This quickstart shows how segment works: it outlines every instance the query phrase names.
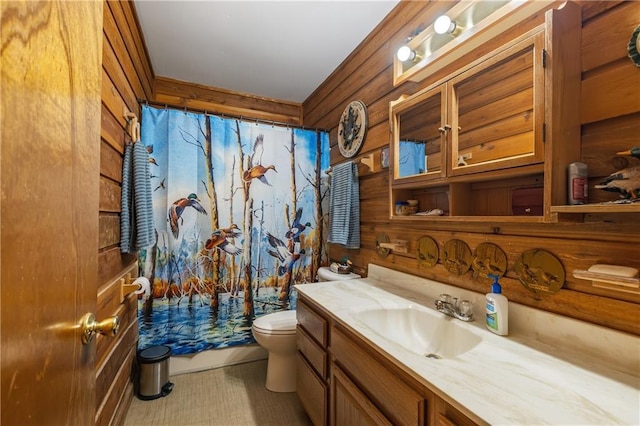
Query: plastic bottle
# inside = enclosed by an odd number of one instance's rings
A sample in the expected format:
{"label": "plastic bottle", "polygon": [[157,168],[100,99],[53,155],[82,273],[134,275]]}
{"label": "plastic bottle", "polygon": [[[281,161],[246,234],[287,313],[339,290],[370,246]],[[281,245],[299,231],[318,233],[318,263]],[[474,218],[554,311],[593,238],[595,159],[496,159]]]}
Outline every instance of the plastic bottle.
{"label": "plastic bottle", "polygon": [[508,335],[508,300],[502,293],[501,287],[498,280],[500,278],[496,275],[487,275],[494,279],[491,289],[491,293],[486,293],[486,323],[487,329],[496,334],[501,335]]}
{"label": "plastic bottle", "polygon": [[575,162],[568,165],[567,171],[568,173],[568,184],[567,201],[569,205],[585,204],[588,200],[588,167],[585,163],[579,162]]}

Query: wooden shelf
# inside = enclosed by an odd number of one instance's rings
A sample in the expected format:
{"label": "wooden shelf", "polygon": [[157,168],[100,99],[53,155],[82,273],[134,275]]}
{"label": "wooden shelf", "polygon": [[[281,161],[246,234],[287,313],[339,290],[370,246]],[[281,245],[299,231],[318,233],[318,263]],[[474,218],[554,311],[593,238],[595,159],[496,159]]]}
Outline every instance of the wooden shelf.
{"label": "wooden shelf", "polygon": [[480,223],[484,222],[491,223],[544,223],[545,221],[543,216],[436,216],[412,215],[406,216],[394,215],[390,218],[393,223],[393,221],[404,222],[421,222],[425,221],[444,222],[467,222]]}
{"label": "wooden shelf", "polygon": [[594,213],[640,213],[640,203],[636,203],[634,204],[596,204],[574,205],[551,206],[551,213],[573,213],[577,214]]}

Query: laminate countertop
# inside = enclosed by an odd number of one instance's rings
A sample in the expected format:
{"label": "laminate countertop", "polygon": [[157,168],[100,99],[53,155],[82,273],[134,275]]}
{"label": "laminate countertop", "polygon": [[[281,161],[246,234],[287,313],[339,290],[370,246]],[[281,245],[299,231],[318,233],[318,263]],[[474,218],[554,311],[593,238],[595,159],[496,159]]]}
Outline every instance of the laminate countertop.
{"label": "laminate countertop", "polygon": [[[640,338],[523,306],[510,303],[510,336],[498,336],[486,330],[484,322],[484,296],[432,281],[403,274],[399,277],[392,271],[374,265],[373,275],[370,264],[369,278],[353,280],[296,285],[296,290],[321,307],[331,316],[373,345],[390,360],[438,395],[464,408],[464,412],[480,423],[503,424],[611,425],[615,424],[640,425]],[[474,335],[479,343],[453,358],[431,359],[411,351],[384,336],[389,330],[376,330],[363,320],[362,311],[399,308],[426,309],[448,321],[454,321]],[[439,291],[473,300],[475,321],[468,323],[441,314],[431,308]]]}

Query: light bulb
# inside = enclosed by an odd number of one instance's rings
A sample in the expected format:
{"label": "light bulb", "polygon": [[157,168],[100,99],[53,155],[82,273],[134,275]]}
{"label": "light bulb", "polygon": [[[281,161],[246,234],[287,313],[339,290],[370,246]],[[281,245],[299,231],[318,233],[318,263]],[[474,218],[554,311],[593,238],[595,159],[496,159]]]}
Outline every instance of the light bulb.
{"label": "light bulb", "polygon": [[416,55],[415,51],[411,50],[410,46],[404,45],[397,50],[397,57],[399,61],[404,62],[406,61],[415,59]]}
{"label": "light bulb", "polygon": [[434,23],[434,31],[438,34],[452,33],[456,27],[456,23],[450,19],[447,15],[443,15],[438,17]]}

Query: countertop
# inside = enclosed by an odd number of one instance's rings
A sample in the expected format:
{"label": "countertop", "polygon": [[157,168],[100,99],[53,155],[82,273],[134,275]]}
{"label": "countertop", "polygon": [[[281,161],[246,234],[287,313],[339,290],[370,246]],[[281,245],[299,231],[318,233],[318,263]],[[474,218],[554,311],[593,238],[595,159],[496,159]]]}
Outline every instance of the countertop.
{"label": "countertop", "polygon": [[[546,343],[520,332],[510,332],[510,336],[498,336],[488,331],[476,311],[476,321],[467,323],[436,313],[447,320],[459,322],[461,326],[482,338],[481,342],[470,350],[454,358],[442,359],[429,359],[412,352],[373,331],[356,316],[359,312],[371,309],[413,307],[419,309],[431,309],[432,301],[423,297],[424,304],[406,298],[408,290],[371,278],[353,280],[296,285],[297,291],[320,306],[336,319],[379,349],[389,359],[425,386],[450,402],[462,407],[473,418],[491,424],[540,424],[585,425],[640,424],[640,378],[637,371],[626,371],[611,365],[610,360],[598,359],[597,353],[574,349],[569,341],[564,348]],[[622,341],[627,350],[638,353],[640,338],[629,336]],[[576,342],[585,338],[577,336]]]}

